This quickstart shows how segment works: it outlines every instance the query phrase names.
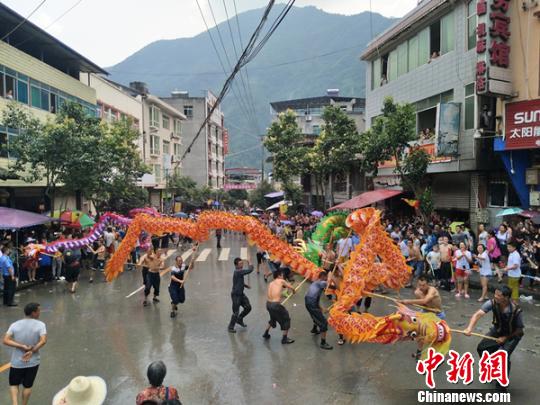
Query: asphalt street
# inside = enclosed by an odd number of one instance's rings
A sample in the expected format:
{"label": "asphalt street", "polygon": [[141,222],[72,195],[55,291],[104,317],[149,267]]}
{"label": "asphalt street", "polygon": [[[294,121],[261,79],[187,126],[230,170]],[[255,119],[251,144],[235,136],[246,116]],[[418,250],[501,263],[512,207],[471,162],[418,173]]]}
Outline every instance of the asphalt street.
{"label": "asphalt street", "polygon": [[[416,390],[425,388],[424,377],[417,374],[411,354],[417,349],[414,341],[392,345],[364,344],[337,346],[335,333],[330,330],[328,341],[335,349],[326,352],[318,347],[319,339],[309,334],[312,324],[303,302],[306,285],[287,304],[292,320],[290,335],[297,342],[284,346],[280,342],[280,332],[275,329],[269,342],[261,337],[269,318],[265,309],[266,285],[261,275],[254,273],[247,278],[252,289],[246,290],[254,310],[246,317],[247,329],[237,327],[237,334],[229,334],[226,329],[231,313],[230,294],[234,256],[250,256],[255,262],[255,249],[248,246],[242,236],[228,233],[224,235],[220,252],[212,240],[200,246],[195,266],[186,283],[186,302],[180,306],[178,318],[171,319],[168,292],[169,274],[162,276],[160,302],[143,308],[140,271],[124,272],[114,283],[106,283],[100,275],[92,285],[84,273],[77,294],[66,293],[63,281],[19,291],[16,298],[20,307],[0,309],[0,330],[6,331],[10,323],[23,316],[22,306],[34,300],[42,305],[42,319],[47,325],[49,342],[41,351],[42,361],[30,404],[50,404],[53,395],[77,375],[99,375],[106,380],[108,388],[107,404],[134,404],[136,393],[146,386],[146,367],[152,360],[163,360],[169,368],[165,383],[177,387],[183,404],[401,404],[416,403]],[[537,377],[540,372],[540,304],[523,304],[526,335],[512,356],[511,392],[513,396],[512,403],[536,404],[538,396]],[[479,308],[477,291],[473,291],[470,300],[457,300],[448,293],[441,293],[450,326],[463,329],[471,315]],[[453,385],[445,381],[447,367],[441,367],[436,374],[437,389],[453,388],[469,390],[489,388],[476,381],[469,385]],[[475,350],[478,339],[454,334],[452,348],[460,353]],[[391,313],[394,309],[389,301],[374,298],[372,313],[379,315]],[[7,369],[1,373],[0,404],[9,404]],[[10,358],[10,348],[0,348],[0,371]],[[487,316],[480,322],[478,332],[487,331],[492,317]],[[401,296],[410,296],[413,291],[404,289]],[[177,253],[171,250],[168,265]],[[329,306],[325,298],[322,304]]]}

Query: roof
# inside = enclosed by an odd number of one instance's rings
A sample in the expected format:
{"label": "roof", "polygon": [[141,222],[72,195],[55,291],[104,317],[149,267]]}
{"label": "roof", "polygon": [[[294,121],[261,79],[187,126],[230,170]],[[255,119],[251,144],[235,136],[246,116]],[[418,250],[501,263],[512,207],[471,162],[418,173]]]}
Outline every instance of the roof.
{"label": "roof", "polygon": [[405,31],[409,29],[413,25],[424,19],[427,16],[443,5],[455,3],[455,0],[424,0],[416,7],[396,23],[372,40],[367,46],[361,56],[361,59],[368,60],[373,56],[378,53],[379,48],[391,41],[395,39]]}
{"label": "roof", "polygon": [[187,119],[185,115],[174,107],[168,103],[153,95],[149,94],[148,94],[146,98],[147,102],[152,103],[158,105],[161,109],[165,110],[168,114],[170,114],[180,118],[180,119],[185,120]]}
{"label": "roof", "polygon": [[315,108],[327,106],[332,104],[332,102],[350,102],[354,100],[356,101],[356,105],[360,107],[365,107],[365,98],[361,97],[353,97],[331,96],[318,96],[320,97],[315,97],[298,99],[281,101],[278,101],[270,103],[273,109],[278,112],[280,111],[284,111],[288,109],[296,109],[309,107],[310,108]]}
{"label": "roof", "polygon": [[356,209],[364,207],[389,198],[393,197],[402,193],[402,191],[381,189],[377,190],[365,192],[349,200],[330,208],[330,210],[341,209]]}
{"label": "roof", "polygon": [[[25,22],[4,40],[6,42],[12,46],[64,72],[73,71],[88,73],[95,73],[108,74],[106,71],[57,39],[30,21],[26,21],[24,17],[0,2],[0,39],[7,34],[23,21]],[[47,52],[42,52],[45,48]]]}

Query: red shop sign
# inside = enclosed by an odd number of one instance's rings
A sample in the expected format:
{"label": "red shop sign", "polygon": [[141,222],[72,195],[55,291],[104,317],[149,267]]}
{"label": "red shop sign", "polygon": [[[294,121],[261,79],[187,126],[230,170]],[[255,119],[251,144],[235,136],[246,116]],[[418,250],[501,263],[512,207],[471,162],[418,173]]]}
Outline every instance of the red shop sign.
{"label": "red shop sign", "polygon": [[506,104],[505,113],[505,117],[506,124],[505,133],[506,149],[521,149],[540,148],[540,99],[525,101]]}

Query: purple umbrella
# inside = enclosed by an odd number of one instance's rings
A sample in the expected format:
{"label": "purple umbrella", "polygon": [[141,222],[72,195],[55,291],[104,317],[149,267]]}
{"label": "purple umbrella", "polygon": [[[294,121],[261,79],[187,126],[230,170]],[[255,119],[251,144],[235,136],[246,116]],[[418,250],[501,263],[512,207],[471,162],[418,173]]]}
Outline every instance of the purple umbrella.
{"label": "purple umbrella", "polygon": [[316,211],[312,211],[311,214],[312,216],[319,217],[319,218],[324,216],[324,213],[320,211],[314,210]]}
{"label": "purple umbrella", "polygon": [[293,225],[294,223],[293,221],[287,220],[283,220],[279,222],[281,222],[281,224],[288,225]]}
{"label": "purple umbrella", "polygon": [[53,221],[50,217],[26,211],[19,210],[5,207],[0,207],[0,229],[19,229],[42,224]]}

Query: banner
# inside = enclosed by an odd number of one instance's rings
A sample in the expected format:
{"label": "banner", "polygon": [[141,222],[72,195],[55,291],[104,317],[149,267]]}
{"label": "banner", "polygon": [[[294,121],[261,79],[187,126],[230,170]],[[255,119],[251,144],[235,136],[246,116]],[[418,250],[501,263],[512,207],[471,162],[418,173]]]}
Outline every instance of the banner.
{"label": "banner", "polygon": [[528,149],[540,147],[540,99],[532,100],[506,104],[505,109],[505,140],[506,142],[505,149]]}
{"label": "banner", "polygon": [[237,190],[241,189],[245,190],[256,189],[257,185],[254,183],[225,183],[223,188],[226,190]]}
{"label": "banner", "polygon": [[436,156],[456,156],[458,153],[458,147],[460,127],[460,103],[440,103],[437,111],[436,134]]}

